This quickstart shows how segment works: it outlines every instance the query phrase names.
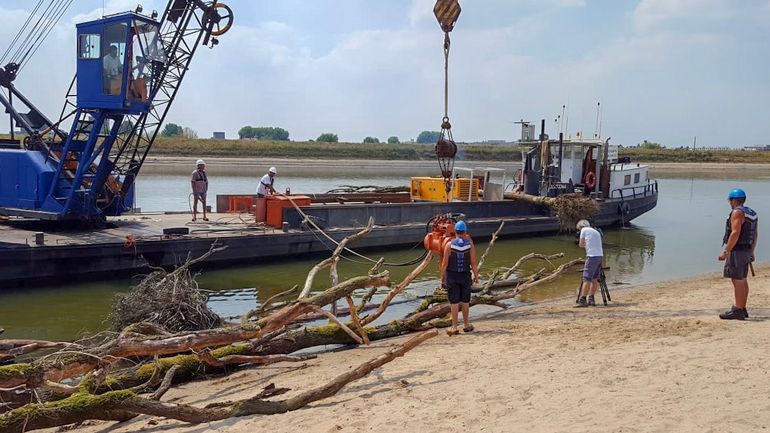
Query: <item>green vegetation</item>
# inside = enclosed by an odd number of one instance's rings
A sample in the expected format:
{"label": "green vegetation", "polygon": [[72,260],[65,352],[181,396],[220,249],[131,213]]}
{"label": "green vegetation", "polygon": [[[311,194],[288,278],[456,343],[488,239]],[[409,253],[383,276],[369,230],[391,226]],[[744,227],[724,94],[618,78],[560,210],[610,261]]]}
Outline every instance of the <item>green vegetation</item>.
{"label": "green vegetation", "polygon": [[387,139],[387,143],[390,144],[399,144],[400,142],[399,138],[396,136],[392,136]]}
{"label": "green vegetation", "polygon": [[279,127],[261,127],[243,126],[238,132],[239,138],[244,139],[270,140],[281,141],[288,141],[290,135],[288,131]]}
{"label": "green vegetation", "polygon": [[368,136],[364,138],[363,143],[364,144],[379,144],[380,142],[379,138],[373,137]]}
{"label": "green vegetation", "polygon": [[181,136],[183,132],[183,128],[181,126],[174,123],[167,123],[164,127],[160,134],[163,137],[174,137]]}
{"label": "green vegetation", "polygon": [[[371,144],[327,142],[319,141],[300,142],[245,140],[214,140],[210,139],[188,140],[175,137],[171,138],[158,137],[151,152],[152,155],[180,156],[194,155],[204,157],[208,156],[235,157],[304,158],[327,159],[360,159],[364,157],[368,159],[395,160],[433,160],[435,156],[433,146],[404,143],[398,144],[375,143]],[[484,145],[459,145],[463,160],[521,161],[521,149],[517,147]]]}
{"label": "green vegetation", "polygon": [[438,140],[441,134],[439,131],[422,131],[418,136],[416,140],[417,143],[424,144],[434,143],[435,144]]}
{"label": "green vegetation", "polygon": [[639,144],[639,147],[643,149],[661,149],[666,147],[657,142],[651,142],[647,140],[644,140],[643,142]]}
{"label": "green vegetation", "polygon": [[[188,139],[197,139],[198,137],[197,132],[192,129],[188,127],[183,127],[179,125],[172,123],[167,123],[163,129],[160,134],[163,137],[182,137]],[[123,129],[124,125],[121,125],[121,129]]]}
{"label": "green vegetation", "polygon": [[704,162],[727,163],[770,163],[770,152],[734,150],[693,150],[686,148],[669,149],[667,148],[651,148],[634,147],[619,149],[619,156],[624,157],[630,157],[632,161],[649,162]]}
{"label": "green vegetation", "polygon": [[318,142],[335,143],[339,142],[339,139],[337,134],[333,133],[323,133],[315,140]]}

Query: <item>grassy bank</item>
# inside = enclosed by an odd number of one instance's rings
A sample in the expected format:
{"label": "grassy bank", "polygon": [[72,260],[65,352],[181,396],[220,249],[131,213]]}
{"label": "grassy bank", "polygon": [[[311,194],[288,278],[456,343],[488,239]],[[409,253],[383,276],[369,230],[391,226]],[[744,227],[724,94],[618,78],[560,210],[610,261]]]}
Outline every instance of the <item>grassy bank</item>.
{"label": "grassy bank", "polygon": [[[152,156],[182,156],[260,158],[299,158],[325,160],[344,159],[397,160],[435,160],[434,145],[409,144],[399,144],[326,143],[318,142],[234,140],[191,139],[158,137],[152,151]],[[646,149],[636,148],[621,148],[619,152],[620,156],[628,156],[634,161],[644,162],[701,163],[770,163],[770,152],[731,150]],[[459,145],[458,159],[472,161],[520,161],[522,148],[518,146],[504,146],[473,144]],[[6,135],[0,135],[0,138],[10,138]]]}
{"label": "grassy bank", "polygon": [[[430,145],[410,144],[388,144],[334,143],[286,141],[224,140],[199,139],[193,140],[173,138],[159,138],[153,148],[153,155],[178,156],[196,155],[207,156],[259,158],[306,158],[329,159],[366,159],[389,160],[431,160],[435,158],[434,147]],[[466,160],[509,161],[521,161],[521,151],[519,147],[507,147],[484,145],[461,145],[458,156]]]}
{"label": "grassy bank", "polygon": [[770,163],[770,152],[747,151],[737,150],[698,150],[676,149],[652,149],[630,148],[623,148],[618,152],[621,157],[626,156],[630,157],[633,161],[652,162],[696,162],[701,163],[705,162],[720,163]]}

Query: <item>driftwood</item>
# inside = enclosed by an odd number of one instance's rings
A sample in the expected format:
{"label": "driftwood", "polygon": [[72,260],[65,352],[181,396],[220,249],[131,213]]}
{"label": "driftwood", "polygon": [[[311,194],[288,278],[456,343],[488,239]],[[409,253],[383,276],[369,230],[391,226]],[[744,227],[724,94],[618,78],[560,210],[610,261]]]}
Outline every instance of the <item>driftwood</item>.
{"label": "driftwood", "polygon": [[505,221],[501,221],[500,225],[497,230],[493,233],[490,241],[485,251],[481,257],[478,262],[477,269],[479,273],[487,257],[495,243],[498,238],[499,234],[502,230],[505,224]]}
{"label": "driftwood", "polygon": [[298,297],[300,299],[307,297],[310,292],[316,274],[321,270],[328,267],[332,267],[332,270],[335,271],[339,257],[346,248],[348,244],[357,240],[369,234],[373,228],[374,222],[373,218],[370,217],[367,226],[363,229],[355,234],[347,237],[340,241],[337,247],[333,252],[331,257],[324,260],[313,267],[308,274],[304,287]]}
{"label": "driftwood", "polygon": [[[227,406],[217,405],[201,408],[183,404],[164,403],[150,398],[143,398],[130,391],[113,391],[98,395],[91,394],[86,391],[79,392],[63,400],[51,403],[28,405],[0,416],[0,431],[10,433],[21,433],[32,430],[68,425],[91,419],[101,420],[124,421],[139,414],[163,417],[191,423],[211,422],[228,418],[252,415],[266,415],[283,413],[299,409],[311,403],[333,396],[349,383],[364,377],[374,370],[403,355],[426,340],[437,335],[437,330],[431,330],[420,334],[351,370],[336,377],[324,385],[308,390],[288,399],[275,401],[265,400],[266,396],[265,392],[251,398],[235,402]],[[274,391],[266,395],[275,395]]]}
{"label": "driftwood", "polygon": [[433,257],[432,253],[428,252],[423,261],[394,288],[392,289],[381,303],[379,308],[373,313],[361,319],[361,325],[367,325],[371,323],[381,316],[395,297],[400,293],[426,269],[431,262]]}
{"label": "driftwood", "polygon": [[[266,399],[285,393],[286,389],[272,387],[247,400],[209,405],[203,408],[163,403],[158,401],[174,384],[216,373],[226,372],[243,365],[260,366],[280,362],[303,362],[315,356],[291,354],[296,351],[322,345],[368,344],[373,341],[442,326],[449,311],[445,295],[434,295],[409,316],[376,326],[372,326],[418,276],[426,270],[433,258],[431,253],[386,295],[370,315],[362,316],[378,287],[390,286],[389,273],[378,271],[383,263],[382,258],[367,275],[336,283],[336,266],[347,244],[369,233],[374,223],[371,219],[365,229],[341,242],[330,258],[318,264],[309,274],[299,298],[289,302],[277,302],[297,288],[272,297],[259,308],[244,315],[239,325],[211,329],[172,333],[154,323],[135,323],[116,333],[101,335],[74,343],[45,342],[21,340],[0,340],[0,355],[28,354],[44,348],[58,351],[29,362],[0,367],[0,414],[0,432],[58,426],[90,419],[125,420],[140,414],[157,415],[189,422],[211,421],[235,416],[278,413],[293,410],[336,393],[342,386],[390,360],[436,333],[423,334],[325,385],[286,400],[272,401]],[[471,305],[492,305],[506,309],[504,302],[527,290],[552,280],[582,261],[577,259],[554,268],[550,261],[561,256],[529,254],[509,268],[497,269],[483,291],[472,298]],[[533,259],[546,260],[553,268],[511,280],[511,276],[527,261]],[[326,290],[310,295],[314,274],[329,266],[333,284]],[[342,299],[346,301],[350,322],[342,322],[333,310],[324,310]],[[328,318],[328,325],[297,328],[307,318]],[[29,402],[42,390],[45,403],[20,405]],[[482,258],[486,257],[503,227],[501,223]],[[355,305],[352,294],[364,292],[359,307]],[[139,393],[152,393],[149,398],[141,397]]]}
{"label": "driftwood", "polygon": [[521,201],[540,206],[544,206],[552,209],[563,231],[574,231],[576,223],[582,219],[590,220],[601,210],[596,200],[581,194],[562,194],[555,198],[542,196],[535,196],[527,194],[509,193],[504,194],[506,199]]}
{"label": "driftwood", "polygon": [[291,323],[298,317],[309,312],[315,312],[318,307],[322,307],[350,294],[360,288],[389,285],[388,271],[376,275],[352,278],[312,297],[288,304],[273,314],[253,324],[172,335],[150,336],[134,333],[130,326],[114,340],[110,341],[107,345],[84,351],[75,352],[61,351],[32,363],[22,364],[0,367],[0,388],[8,388],[24,384],[34,387],[39,386],[44,379],[57,382],[84,374],[90,371],[129,357],[156,356],[181,353],[192,350],[197,351],[211,347],[222,347],[238,342],[250,340],[279,329]]}

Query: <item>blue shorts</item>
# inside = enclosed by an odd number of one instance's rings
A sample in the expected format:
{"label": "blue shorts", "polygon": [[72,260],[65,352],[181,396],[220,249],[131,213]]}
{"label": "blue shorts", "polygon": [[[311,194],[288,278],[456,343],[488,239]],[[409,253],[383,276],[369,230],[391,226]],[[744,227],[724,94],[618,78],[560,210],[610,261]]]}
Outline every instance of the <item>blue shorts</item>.
{"label": "blue shorts", "polygon": [[193,193],[194,197],[196,197],[202,200],[205,200],[206,196],[206,193],[202,192],[197,192],[199,193]]}
{"label": "blue shorts", "polygon": [[601,273],[602,267],[602,263],[603,259],[600,255],[596,257],[587,257],[583,271],[583,281],[591,281],[599,279]]}

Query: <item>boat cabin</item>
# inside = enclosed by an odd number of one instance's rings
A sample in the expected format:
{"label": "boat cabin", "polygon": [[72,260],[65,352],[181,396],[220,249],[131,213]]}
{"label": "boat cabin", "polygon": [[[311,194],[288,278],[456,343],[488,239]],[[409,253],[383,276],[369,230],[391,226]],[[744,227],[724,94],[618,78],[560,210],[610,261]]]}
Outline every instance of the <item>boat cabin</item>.
{"label": "boat cabin", "polygon": [[151,100],[154,71],[167,60],[160,39],[160,24],[153,19],[133,12],[127,12],[84,23],[77,24],[77,104],[79,108],[115,110],[129,114],[138,114],[148,110],[151,105]]}
{"label": "boat cabin", "polygon": [[647,165],[632,163],[626,158],[619,158],[617,146],[609,145],[609,139],[603,140],[598,137],[587,138],[579,137],[565,140],[562,135],[558,140],[549,139],[546,134],[541,134],[541,140],[529,140],[520,144],[531,146],[523,154],[521,171],[515,175],[518,183],[515,189],[526,194],[554,197],[566,193],[580,192],[601,199],[619,199],[645,191],[645,188],[655,188],[649,178]]}

